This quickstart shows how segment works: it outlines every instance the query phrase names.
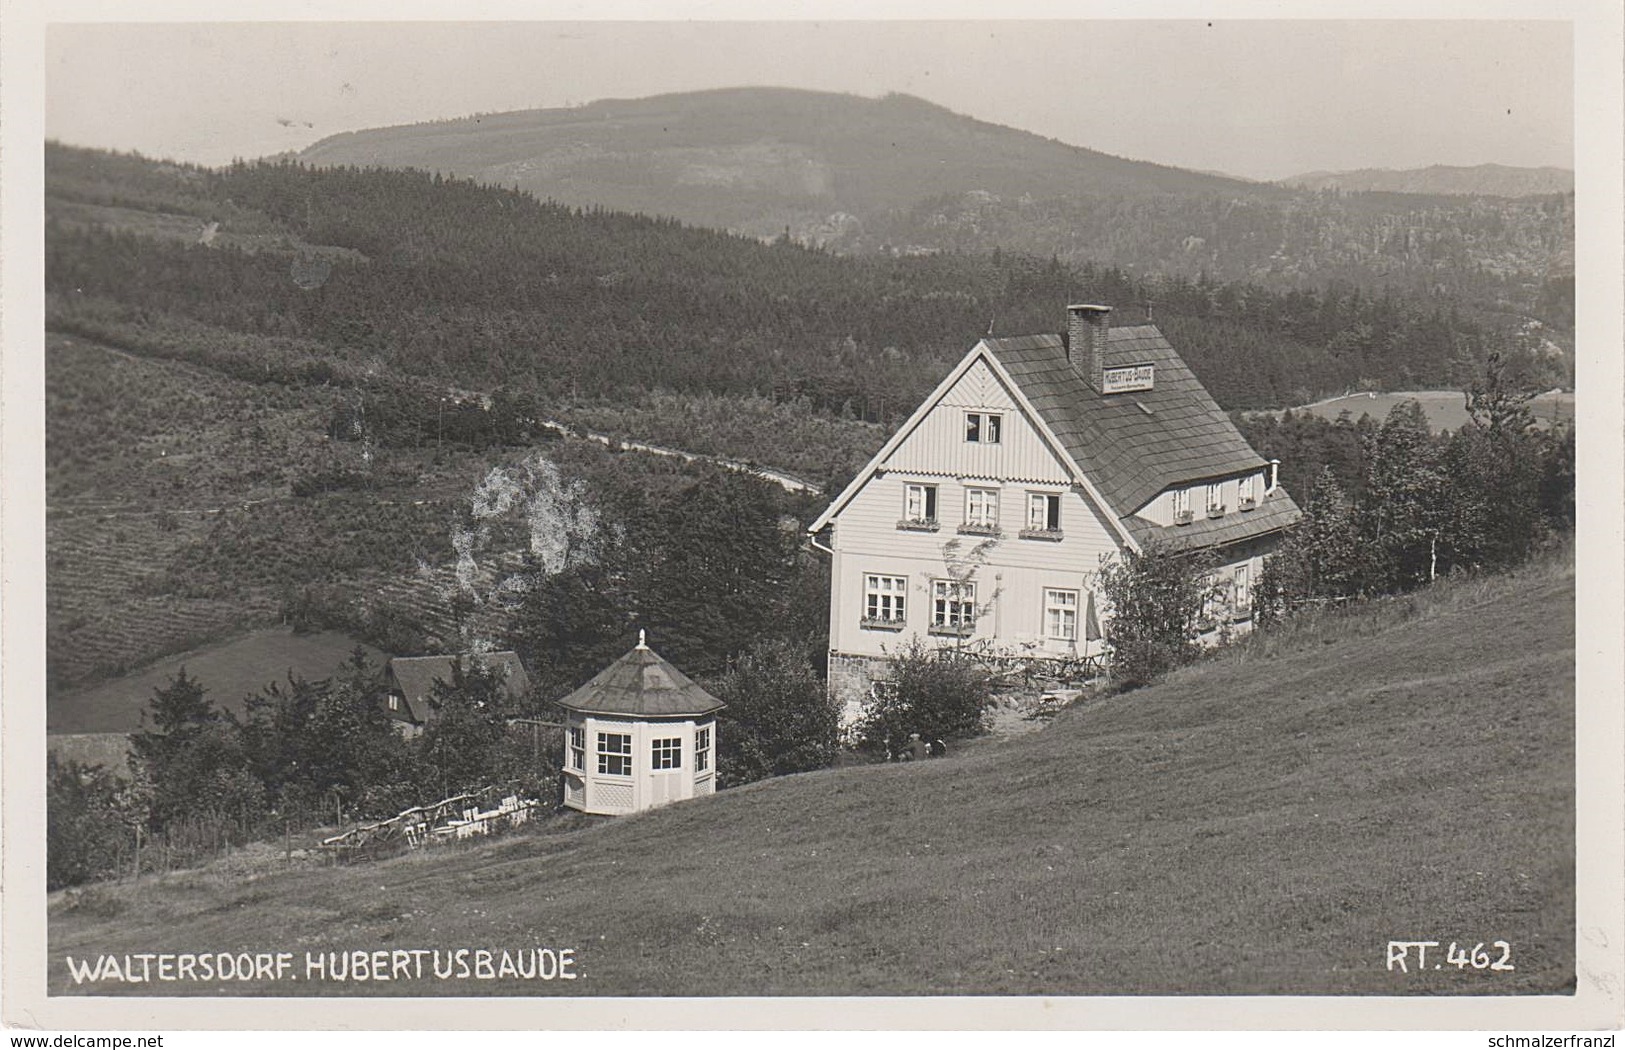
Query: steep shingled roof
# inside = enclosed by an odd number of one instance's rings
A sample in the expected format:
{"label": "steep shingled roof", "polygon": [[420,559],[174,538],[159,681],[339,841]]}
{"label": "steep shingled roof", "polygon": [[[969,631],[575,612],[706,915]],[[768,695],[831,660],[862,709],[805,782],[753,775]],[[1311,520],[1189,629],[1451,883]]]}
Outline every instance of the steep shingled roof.
{"label": "steep shingled roof", "polygon": [[1122,519],[1129,517],[1169,486],[1261,469],[1268,463],[1252,449],[1155,325],[1110,328],[1107,343],[1107,367],[1148,364],[1155,366],[1153,390],[1102,396],[1071,366],[1060,335],[989,338],[982,342],[1017,384],[1024,395]]}
{"label": "steep shingled roof", "polygon": [[667,717],[710,714],[726,706],[650,649],[640,644],[568,696],[556,702],[563,707],[576,712],[643,717]]}
{"label": "steep shingled roof", "polygon": [[[471,656],[465,656],[439,655],[392,658],[387,665],[388,672],[400,688],[413,720],[421,724],[429,717],[429,701],[436,679],[449,683],[453,680],[453,661],[457,660],[465,671]],[[528,677],[517,655],[510,651],[473,654],[472,658],[476,666],[495,671],[502,676],[504,689],[508,696],[515,697],[529,690]]]}

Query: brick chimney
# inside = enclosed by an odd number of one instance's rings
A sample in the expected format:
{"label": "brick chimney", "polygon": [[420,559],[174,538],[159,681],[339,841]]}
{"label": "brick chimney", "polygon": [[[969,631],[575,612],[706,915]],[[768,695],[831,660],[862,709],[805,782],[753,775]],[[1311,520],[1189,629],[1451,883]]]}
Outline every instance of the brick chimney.
{"label": "brick chimney", "polygon": [[1087,304],[1068,305],[1068,358],[1075,370],[1086,379],[1097,392],[1102,391],[1108,332],[1108,324],[1111,307]]}

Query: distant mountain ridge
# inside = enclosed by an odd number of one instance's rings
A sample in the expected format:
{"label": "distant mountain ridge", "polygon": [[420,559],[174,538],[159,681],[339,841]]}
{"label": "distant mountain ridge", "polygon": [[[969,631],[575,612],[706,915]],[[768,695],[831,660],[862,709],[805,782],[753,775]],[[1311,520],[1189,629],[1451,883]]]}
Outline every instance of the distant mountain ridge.
{"label": "distant mountain ridge", "polygon": [[1049,198],[1087,193],[1131,196],[1203,194],[1256,197],[1282,194],[1278,187],[1122,158],[972,118],[909,95],[892,94],[877,98],[780,88],[730,88],[626,100],[601,100],[573,108],[531,110],[345,133],[321,140],[301,152],[300,159],[312,164],[423,168],[520,189],[573,206],[598,206],[670,216],[686,222],[765,237],[844,214],[861,219],[889,209],[906,208],[927,197],[976,190],[1001,198]]}
{"label": "distant mountain ridge", "polygon": [[1318,289],[1334,282],[1452,301],[1476,310],[1567,324],[1566,281],[1572,273],[1573,201],[1563,199],[1355,193],[1339,196],[1118,157],[980,120],[902,93],[875,98],[782,88],[729,88],[372,129],[331,136],[297,155],[310,166],[415,168],[518,190],[571,207],[641,213],[769,241],[784,237],[844,254],[1003,251],[1190,279],[1255,282],[1274,289]]}
{"label": "distant mountain ridge", "polygon": [[1374,191],[1412,194],[1489,196],[1511,198],[1572,193],[1574,188],[1573,170],[1555,167],[1517,167],[1494,164],[1472,166],[1433,165],[1425,168],[1399,170],[1385,169],[1364,169],[1338,172],[1316,171],[1280,180],[1283,186],[1306,190],[1339,189],[1354,192]]}

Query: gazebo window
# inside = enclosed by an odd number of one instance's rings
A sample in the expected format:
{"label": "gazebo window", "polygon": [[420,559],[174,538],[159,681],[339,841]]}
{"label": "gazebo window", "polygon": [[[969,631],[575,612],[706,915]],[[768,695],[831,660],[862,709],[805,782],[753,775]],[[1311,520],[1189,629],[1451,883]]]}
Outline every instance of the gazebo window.
{"label": "gazebo window", "polygon": [[652,740],[651,768],[655,770],[682,769],[681,759],[682,747],[681,738],[661,738]]}
{"label": "gazebo window", "polygon": [[696,731],[695,750],[695,772],[702,772],[707,770],[710,764],[711,728],[708,726],[700,728]]}
{"label": "gazebo window", "polygon": [[599,732],[597,736],[598,773],[619,776],[630,776],[632,772],[632,738],[630,734],[608,733]]}
{"label": "gazebo window", "polygon": [[585,765],[585,730],[581,726],[569,727],[569,756],[570,768],[577,770],[583,770]]}

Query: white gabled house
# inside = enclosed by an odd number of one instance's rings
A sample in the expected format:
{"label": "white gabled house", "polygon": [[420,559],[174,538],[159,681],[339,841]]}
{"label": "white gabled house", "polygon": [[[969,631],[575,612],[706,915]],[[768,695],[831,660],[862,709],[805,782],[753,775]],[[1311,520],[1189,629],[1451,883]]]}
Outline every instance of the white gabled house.
{"label": "white gabled house", "polygon": [[1110,616],[1094,591],[1102,557],[1139,548],[1156,536],[1177,547],[1212,547],[1220,551],[1227,602],[1211,614],[1245,631],[1261,560],[1301,512],[1277,484],[1274,466],[1250,447],[1154,324],[1110,328],[1108,306],[1070,305],[1068,334],[989,338],[979,341],[808,530],[832,555],[829,674],[831,690],[848,703],[864,698],[890,652],[913,637],[1058,658],[1098,655],[1101,648],[1096,622]]}

